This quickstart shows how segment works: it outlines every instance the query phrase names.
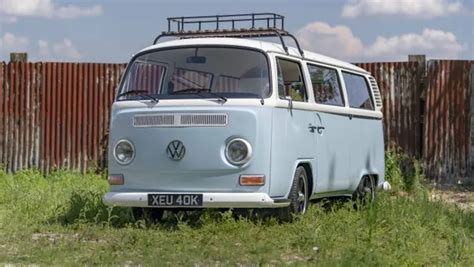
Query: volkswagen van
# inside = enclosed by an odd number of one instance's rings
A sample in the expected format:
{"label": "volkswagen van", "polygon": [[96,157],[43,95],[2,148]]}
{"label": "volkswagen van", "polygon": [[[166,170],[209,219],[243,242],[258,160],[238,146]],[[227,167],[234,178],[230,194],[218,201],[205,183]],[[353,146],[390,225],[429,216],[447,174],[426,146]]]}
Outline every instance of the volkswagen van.
{"label": "volkswagen van", "polygon": [[[380,93],[375,80],[367,71],[349,63],[300,49],[296,39],[283,29],[283,17],[276,14],[250,14],[211,17],[218,26],[213,30],[203,30],[200,25],[212,21],[207,17],[169,18],[168,23],[178,22],[178,30],[165,32],[162,36],[175,36],[179,39],[153,44],[133,56],[122,78],[111,113],[108,158],[110,191],[103,197],[103,202],[110,206],[132,207],[136,216],[146,211],[158,218],[167,209],[212,208],[271,208],[283,217],[305,212],[310,200],[330,196],[349,196],[374,198],[376,189],[384,186],[384,144]],[[242,20],[242,16],[247,16],[253,25],[260,20],[269,27],[260,28],[236,29],[233,24]],[[266,42],[253,37],[277,37],[282,43]],[[190,31],[182,28],[188,23],[199,23],[199,29]],[[283,38],[296,40],[296,48],[286,46]],[[222,30],[219,23],[232,23],[232,29]],[[276,21],[281,22],[281,27],[275,27]]]}

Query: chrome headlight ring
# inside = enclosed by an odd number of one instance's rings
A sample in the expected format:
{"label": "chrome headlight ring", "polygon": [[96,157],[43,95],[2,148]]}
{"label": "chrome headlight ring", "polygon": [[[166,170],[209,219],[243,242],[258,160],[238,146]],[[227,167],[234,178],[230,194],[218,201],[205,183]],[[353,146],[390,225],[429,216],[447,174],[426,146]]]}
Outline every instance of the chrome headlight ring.
{"label": "chrome headlight ring", "polygon": [[225,155],[227,160],[232,164],[238,166],[244,165],[246,163],[251,159],[253,153],[251,144],[246,140],[242,138],[233,138],[227,142],[225,149]]}
{"label": "chrome headlight ring", "polygon": [[133,160],[135,156],[135,148],[132,142],[126,139],[120,139],[116,144],[113,150],[113,154],[115,159],[118,163],[122,165],[126,165],[130,164]]}

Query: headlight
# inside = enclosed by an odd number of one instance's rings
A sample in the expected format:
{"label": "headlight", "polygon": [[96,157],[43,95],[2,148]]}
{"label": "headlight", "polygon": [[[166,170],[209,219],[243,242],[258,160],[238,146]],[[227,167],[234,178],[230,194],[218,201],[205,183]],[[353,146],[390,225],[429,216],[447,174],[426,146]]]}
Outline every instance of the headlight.
{"label": "headlight", "polygon": [[240,138],[234,138],[227,143],[225,153],[227,159],[231,164],[238,165],[242,165],[248,162],[250,159],[252,155],[252,148],[249,142],[244,139]]}
{"label": "headlight", "polygon": [[118,141],[114,149],[114,156],[118,163],[124,165],[128,164],[133,160],[135,153],[133,144],[129,141],[124,139],[119,141]]}

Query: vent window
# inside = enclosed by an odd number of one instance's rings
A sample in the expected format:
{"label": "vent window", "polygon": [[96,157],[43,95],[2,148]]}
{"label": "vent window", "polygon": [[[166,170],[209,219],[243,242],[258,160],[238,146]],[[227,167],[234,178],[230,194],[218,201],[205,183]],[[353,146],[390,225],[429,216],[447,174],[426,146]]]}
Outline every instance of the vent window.
{"label": "vent window", "polygon": [[374,77],[370,76],[372,77],[369,77],[370,84],[373,92],[376,108],[380,110],[381,109],[383,105],[382,103],[382,99],[380,91],[376,81]]}

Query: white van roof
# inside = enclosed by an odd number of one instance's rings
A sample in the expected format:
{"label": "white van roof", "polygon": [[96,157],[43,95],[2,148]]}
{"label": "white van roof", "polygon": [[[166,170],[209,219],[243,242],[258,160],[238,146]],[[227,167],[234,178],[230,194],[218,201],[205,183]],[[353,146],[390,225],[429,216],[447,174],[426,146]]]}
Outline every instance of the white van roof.
{"label": "white van roof", "polygon": [[[286,54],[281,44],[243,38],[192,38],[188,39],[182,39],[167,41],[150,46],[140,51],[141,52],[161,48],[182,46],[203,45],[229,45],[252,48],[268,52],[273,52]],[[339,67],[345,69],[368,74],[367,71],[359,67],[341,60],[340,60],[305,50],[304,51],[304,57],[305,59]],[[301,56],[296,48],[288,46],[289,54],[295,57],[301,58]]]}

